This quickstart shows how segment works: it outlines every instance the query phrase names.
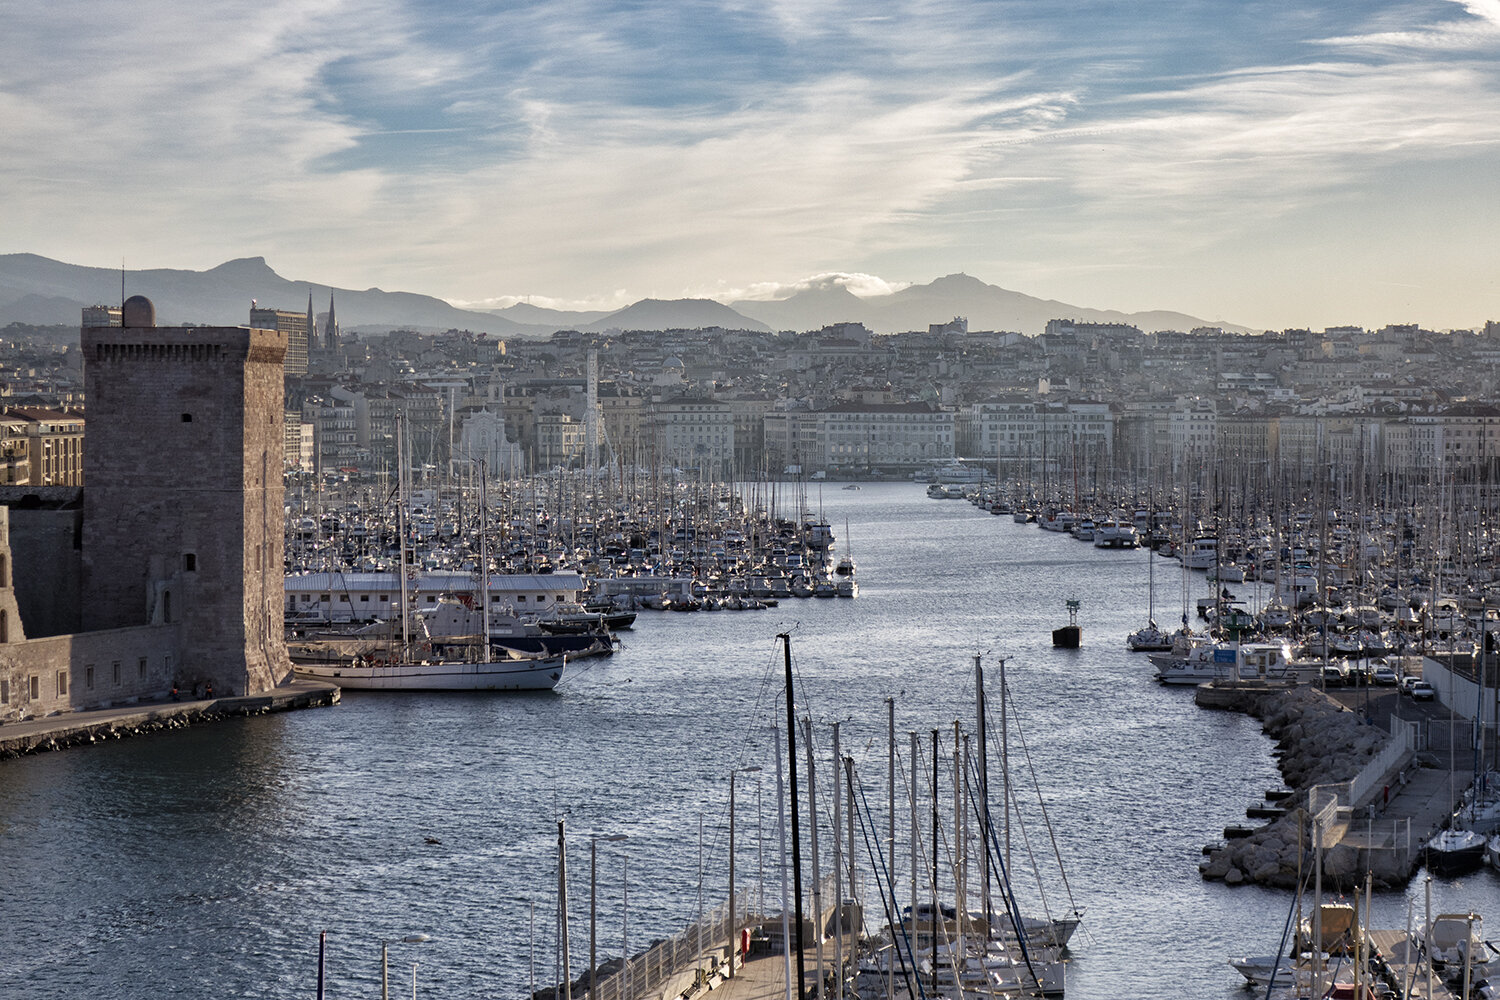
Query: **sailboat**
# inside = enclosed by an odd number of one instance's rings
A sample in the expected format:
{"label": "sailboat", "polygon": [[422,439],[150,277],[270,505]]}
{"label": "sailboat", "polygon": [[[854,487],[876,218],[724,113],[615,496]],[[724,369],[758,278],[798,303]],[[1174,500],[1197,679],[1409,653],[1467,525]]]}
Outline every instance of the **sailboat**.
{"label": "sailboat", "polygon": [[[987,709],[982,661],[976,654],[974,663],[979,752],[977,780],[981,833],[986,843],[986,857],[981,859],[987,871],[990,867],[989,853],[993,851],[994,874],[1004,881],[1002,896],[1006,915],[997,919],[991,911],[983,916],[997,941],[1023,942],[1030,948],[1065,949],[1081,922],[1084,911],[1074,903],[1070,912],[1060,916],[1033,917],[1020,913],[1011,883],[1012,872],[1010,843],[1013,807],[1019,820],[1018,802],[1013,803],[1010,760],[1011,703],[1005,676],[1005,660],[1000,659],[1000,763],[1003,806],[1001,828],[997,831],[991,816],[988,771]],[[1045,806],[1038,795],[1038,803],[1047,822]],[[990,910],[986,885],[986,911]]]}
{"label": "sailboat", "polygon": [[1149,543],[1147,547],[1148,575],[1148,620],[1147,625],[1127,636],[1126,642],[1129,649],[1136,652],[1165,652],[1172,649],[1174,638],[1171,634],[1161,629],[1155,621],[1154,596],[1154,553]]}
{"label": "sailboat", "polygon": [[[489,591],[487,525],[481,525],[479,569],[480,578],[478,600],[481,610],[481,629],[477,640],[465,646],[471,655],[460,658],[434,655],[430,644],[426,644],[426,656],[412,640],[407,582],[406,496],[403,488],[398,499],[398,526],[400,537],[401,616],[402,630],[401,643],[386,654],[366,653],[338,662],[294,663],[294,672],[300,677],[332,683],[350,690],[466,691],[539,691],[555,689],[566,669],[568,655],[495,659],[489,641]],[[480,505],[482,516],[487,514],[486,478],[481,462]],[[398,455],[401,455],[401,424],[398,419]]]}
{"label": "sailboat", "polygon": [[844,553],[834,568],[834,584],[836,595],[843,598],[852,598],[858,595],[858,585],[856,577],[856,565],[850,551],[851,546],[847,519],[846,526]]}

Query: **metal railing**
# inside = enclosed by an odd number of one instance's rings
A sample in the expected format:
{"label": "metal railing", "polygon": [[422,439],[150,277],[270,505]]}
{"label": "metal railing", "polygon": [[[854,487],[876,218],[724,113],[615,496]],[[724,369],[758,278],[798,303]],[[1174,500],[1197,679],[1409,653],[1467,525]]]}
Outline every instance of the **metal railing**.
{"label": "metal railing", "polygon": [[[667,1000],[692,993],[712,976],[730,952],[731,942],[730,912],[727,899],[669,939],[657,943],[643,953],[628,959],[620,969],[598,979],[596,995],[587,1000]],[[754,891],[736,892],[735,922],[743,927],[776,920],[778,937],[780,913],[773,916],[755,912],[753,905]],[[823,880],[821,888],[825,911],[833,909],[833,880],[830,875]],[[827,914],[812,915],[809,902],[804,918],[820,926]]]}
{"label": "metal railing", "polygon": [[1391,739],[1366,765],[1357,775],[1348,782],[1349,788],[1348,799],[1342,804],[1353,805],[1364,800],[1386,781],[1387,776],[1400,765],[1405,757],[1416,748],[1416,727],[1414,723],[1404,721],[1393,717],[1390,721]]}

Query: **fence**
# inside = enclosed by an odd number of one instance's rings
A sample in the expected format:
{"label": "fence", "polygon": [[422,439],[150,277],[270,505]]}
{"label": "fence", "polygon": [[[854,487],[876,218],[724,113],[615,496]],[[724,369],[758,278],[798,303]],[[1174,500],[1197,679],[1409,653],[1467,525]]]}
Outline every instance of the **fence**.
{"label": "fence", "polygon": [[1407,755],[1416,749],[1417,729],[1416,724],[1392,717],[1390,721],[1391,740],[1349,783],[1348,800],[1340,804],[1352,806],[1364,801],[1372,795],[1376,789],[1384,785],[1389,774],[1400,766]]}
{"label": "fence", "polygon": [[[731,941],[730,913],[727,899],[671,938],[655,944],[645,952],[628,960],[621,969],[598,981],[596,994],[588,1000],[670,1000],[706,980],[729,952]],[[771,920],[770,916],[754,912],[750,890],[735,893],[735,922],[742,927]],[[823,914],[806,914],[804,919],[821,928],[834,901],[832,875],[820,882],[820,891],[825,904]]]}
{"label": "fence", "polygon": [[[1390,721],[1391,739],[1353,778],[1345,782],[1321,784],[1314,787],[1309,794],[1310,813],[1322,816],[1325,824],[1325,846],[1341,845],[1368,852],[1366,866],[1376,867],[1377,851],[1387,860],[1381,867],[1401,868],[1411,856],[1412,842],[1410,818],[1376,821],[1376,791],[1385,787],[1391,775],[1418,746],[1418,724],[1393,717]],[[1364,809],[1355,807],[1369,800]]]}

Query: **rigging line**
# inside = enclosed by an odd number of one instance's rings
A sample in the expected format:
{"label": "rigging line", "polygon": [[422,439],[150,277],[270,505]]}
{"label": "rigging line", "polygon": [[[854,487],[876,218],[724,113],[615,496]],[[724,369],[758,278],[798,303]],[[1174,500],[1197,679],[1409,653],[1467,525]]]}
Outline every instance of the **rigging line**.
{"label": "rigging line", "polygon": [[[1023,846],[1026,856],[1030,863],[1043,911],[1043,916],[1049,921],[1053,920],[1044,883],[1040,876],[1039,867],[1028,828],[1023,823],[1020,828]],[[1081,917],[1081,913],[1075,909],[1072,915]],[[1015,791],[1013,787],[1012,792],[1014,797]]]}
{"label": "rigging line", "polygon": [[[990,836],[987,850],[993,850],[992,869],[997,875],[1006,911],[1016,935],[1017,945],[1033,979],[1040,989],[1042,981],[1033,964],[1024,929],[1024,924],[1000,847],[995,823],[988,821],[983,825],[988,827]],[[971,807],[977,810],[980,806],[975,797],[975,790],[970,788]],[[987,802],[984,806],[986,819],[989,820]]]}
{"label": "rigging line", "polygon": [[[932,851],[923,836],[924,824],[915,821],[915,800],[913,797],[913,828],[921,860],[921,872],[926,877],[928,890],[935,895],[938,884],[938,872],[932,861]],[[940,905],[929,917],[933,951],[933,969],[937,969],[937,940],[940,934],[950,954],[956,956],[956,949],[943,919]],[[934,844],[941,849],[945,849],[950,869],[954,868],[956,855],[947,835],[946,824],[938,826],[938,835]],[[966,910],[967,900],[959,900],[955,894],[955,920],[961,927],[962,919],[959,915],[961,909]],[[1021,946],[1028,968],[1040,989],[1040,978],[1032,967],[1023,942]],[[951,756],[945,758],[939,749],[938,763],[952,760]],[[955,981],[958,982],[957,965],[953,964]],[[913,906],[912,919],[915,925],[917,909]],[[933,788],[933,800],[937,799],[938,791]],[[1013,915],[1013,920],[1019,921],[1019,911]],[[1018,923],[1018,941],[1021,937]],[[973,788],[969,797],[973,798]]]}
{"label": "rigging line", "polygon": [[862,808],[856,810],[867,852],[873,860],[872,867],[876,873],[877,888],[880,884],[882,876],[890,891],[881,893],[882,904],[892,936],[892,948],[901,964],[903,978],[907,983],[909,994],[925,998],[921,985],[920,977],[915,977],[915,963],[910,936],[904,924],[900,924],[900,937],[907,947],[904,953],[897,944],[897,926],[896,911],[899,906],[893,876],[886,866],[884,852],[874,849],[870,828],[875,824],[863,786],[854,786],[851,781],[851,797],[856,787]]}
{"label": "rigging line", "polygon": [[[800,660],[799,656],[792,656],[792,662],[795,688],[800,701],[808,710],[808,714],[810,719],[810,706],[812,702],[807,690],[806,680],[800,668]],[[802,623],[798,621],[780,630],[782,634],[792,635],[801,631]]]}
{"label": "rigging line", "polygon": [[[1064,888],[1074,915],[1082,916],[1073,895],[1055,832],[1044,800],[1041,794],[1041,787],[1021,722],[1020,714],[1012,701],[1008,721],[1014,725],[1016,733],[1033,787],[1036,791],[1039,808],[1046,827]],[[1001,692],[1001,698],[1009,698],[1008,685]],[[1012,789],[1013,798],[1019,794]],[[1019,799],[1015,798],[1017,808],[1019,808]],[[986,705],[987,716],[989,710]]]}
{"label": "rigging line", "polygon": [[[1025,854],[1030,863],[1045,917],[1050,921],[1052,917],[1047,899],[1046,889],[1040,874],[1040,870],[1027,824],[1021,823],[1020,830]],[[1020,811],[1019,789],[1012,785],[1010,792],[1018,816]],[[1054,851],[1056,850],[1056,842],[1054,837],[1053,843]],[[1041,809],[1045,820],[1045,806]],[[1033,771],[1032,778],[1034,784],[1036,779]],[[1074,915],[1078,915],[1075,907]],[[1050,833],[1050,824],[1047,825]]]}
{"label": "rigging line", "polygon": [[[1288,936],[1291,932],[1297,910],[1301,900],[1303,885],[1299,883],[1298,892],[1294,897],[1285,921],[1270,979],[1267,985],[1266,1000],[1270,1000],[1272,992],[1275,988],[1280,965],[1280,960],[1286,949]],[[1292,981],[1291,985],[1295,988],[1295,972],[1288,975]],[[1315,946],[1315,951],[1321,951],[1321,941]],[[1295,958],[1293,963],[1295,968]]]}

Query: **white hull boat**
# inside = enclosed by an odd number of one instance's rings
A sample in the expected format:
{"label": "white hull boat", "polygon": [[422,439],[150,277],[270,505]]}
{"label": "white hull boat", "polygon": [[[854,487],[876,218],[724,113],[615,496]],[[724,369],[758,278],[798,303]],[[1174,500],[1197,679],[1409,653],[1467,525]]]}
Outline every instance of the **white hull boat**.
{"label": "white hull boat", "polygon": [[352,690],[455,691],[541,691],[554,689],[564,674],[567,657],[469,662],[456,661],[383,663],[378,661],[310,664],[294,664],[294,671],[298,677],[328,682]]}

